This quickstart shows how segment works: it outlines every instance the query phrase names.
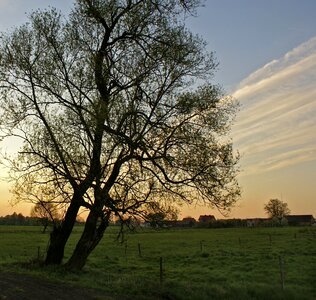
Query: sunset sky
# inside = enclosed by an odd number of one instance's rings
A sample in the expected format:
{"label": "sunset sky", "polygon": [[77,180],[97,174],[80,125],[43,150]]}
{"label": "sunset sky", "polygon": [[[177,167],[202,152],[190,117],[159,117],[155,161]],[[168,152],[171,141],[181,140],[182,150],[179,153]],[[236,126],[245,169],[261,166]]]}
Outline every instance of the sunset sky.
{"label": "sunset sky", "polygon": [[[219,83],[242,104],[232,131],[232,136],[236,150],[241,154],[239,181],[243,191],[242,196],[230,214],[231,218],[264,217],[263,205],[271,198],[278,198],[288,203],[292,214],[313,214],[316,218],[316,42],[316,0],[207,0],[203,8],[198,10],[196,18],[188,18],[188,27],[207,41],[209,51],[215,51],[220,65],[213,82]],[[72,5],[72,0],[0,0],[0,32],[9,29],[26,21],[25,12],[49,6],[55,6],[67,12]],[[3,180],[0,184],[0,216],[16,211],[28,215],[30,206],[20,205],[12,208],[8,202],[10,198],[8,183]],[[218,218],[222,217],[217,211],[209,208],[184,206],[181,216],[197,217],[201,214],[213,214]],[[5,169],[0,173],[5,177]]]}

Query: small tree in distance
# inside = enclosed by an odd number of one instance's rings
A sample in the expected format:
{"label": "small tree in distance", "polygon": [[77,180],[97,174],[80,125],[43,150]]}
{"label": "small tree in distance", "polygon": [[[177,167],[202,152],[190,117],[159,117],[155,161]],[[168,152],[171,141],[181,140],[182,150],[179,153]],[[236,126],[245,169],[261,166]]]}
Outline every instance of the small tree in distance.
{"label": "small tree in distance", "polygon": [[45,233],[47,228],[49,224],[53,224],[60,219],[60,215],[58,211],[58,209],[53,203],[49,202],[43,202],[43,201],[35,204],[31,210],[31,217],[40,219],[40,221],[43,226],[43,233]]}
{"label": "small tree in distance", "polygon": [[282,219],[286,216],[290,214],[290,209],[288,208],[288,204],[278,199],[270,199],[268,203],[264,205],[264,209],[267,214],[272,218],[274,218],[278,220],[281,225],[281,223]]}
{"label": "small tree in distance", "polygon": [[168,205],[163,205],[159,203],[155,202],[153,202],[148,209],[145,214],[145,220],[150,223],[151,226],[154,227],[158,228],[159,227],[163,227],[165,223],[165,221],[176,221],[178,218],[179,211],[176,207]]}

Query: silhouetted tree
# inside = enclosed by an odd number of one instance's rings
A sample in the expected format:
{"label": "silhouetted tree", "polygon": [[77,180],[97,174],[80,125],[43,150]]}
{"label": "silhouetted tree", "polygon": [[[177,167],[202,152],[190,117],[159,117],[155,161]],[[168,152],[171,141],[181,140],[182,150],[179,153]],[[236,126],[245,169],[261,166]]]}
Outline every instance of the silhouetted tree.
{"label": "silhouetted tree", "polygon": [[0,73],[1,129],[8,138],[14,136],[22,139],[23,145],[15,159],[11,160],[13,179],[15,179],[17,200],[30,199],[36,203],[38,194],[50,194],[50,198],[66,208],[66,212],[62,223],[52,230],[45,264],[60,264],[64,254],[64,248],[75,223],[79,209],[83,207],[89,211],[82,235],[67,264],[68,269],[82,269],[88,256],[100,241],[113,213],[124,221],[130,216],[141,214],[158,198],[169,206],[178,201],[191,203],[196,200],[224,211],[233,205],[240,191],[235,178],[237,158],[233,155],[232,142],[226,136],[236,109],[235,102],[229,97],[225,97],[220,87],[210,84],[216,65],[212,53],[205,52],[205,42],[185,29],[183,21],[187,10],[196,8],[198,1],[160,0],[78,0],[68,18],[64,17],[54,9],[34,12],[28,23],[1,37],[0,56]]}
{"label": "silhouetted tree", "polygon": [[59,222],[60,218],[61,218],[58,209],[53,203],[41,201],[41,202],[36,203],[31,210],[30,216],[34,218],[38,218],[43,226],[43,233],[45,233],[47,228],[49,224],[54,224],[56,227],[56,222]]}
{"label": "silhouetted tree", "polygon": [[151,202],[150,205],[144,215],[144,219],[148,222],[149,222],[152,227],[163,227],[166,223],[166,221],[176,221],[178,217],[178,213],[179,213],[178,209],[172,206],[162,205],[161,202]]}
{"label": "silhouetted tree", "polygon": [[265,211],[269,216],[269,217],[277,219],[279,224],[281,224],[282,220],[285,216],[290,214],[290,209],[288,208],[288,204],[278,199],[270,199],[268,203],[264,205],[264,209]]}

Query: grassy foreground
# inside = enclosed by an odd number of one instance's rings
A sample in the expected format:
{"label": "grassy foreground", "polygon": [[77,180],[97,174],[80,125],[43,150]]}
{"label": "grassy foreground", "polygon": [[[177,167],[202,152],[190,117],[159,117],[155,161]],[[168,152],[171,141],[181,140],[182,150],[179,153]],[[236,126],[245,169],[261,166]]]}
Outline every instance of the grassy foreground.
{"label": "grassy foreground", "polygon": [[[125,243],[116,242],[116,228],[110,228],[99,246],[95,249],[82,273],[78,274],[65,273],[61,268],[40,268],[35,266],[26,270],[20,262],[27,262],[42,255],[46,248],[49,235],[40,233],[41,227],[0,226],[0,269],[9,269],[21,272],[26,272],[50,279],[103,290],[108,294],[129,296],[133,299],[316,299],[316,228],[307,227],[218,229],[187,229],[154,231],[147,229],[125,235]],[[74,233],[66,250],[66,260],[80,235],[81,228],[76,228]],[[159,268],[162,257],[162,274]]]}

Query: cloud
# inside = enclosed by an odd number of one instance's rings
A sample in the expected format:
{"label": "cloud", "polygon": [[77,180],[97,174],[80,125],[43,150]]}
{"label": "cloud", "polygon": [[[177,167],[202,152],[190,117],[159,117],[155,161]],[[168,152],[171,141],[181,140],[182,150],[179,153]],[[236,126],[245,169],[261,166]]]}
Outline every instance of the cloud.
{"label": "cloud", "polygon": [[[306,77],[306,73],[310,70],[311,71],[315,71],[316,63],[316,52],[307,57],[299,61],[283,67],[283,68],[272,73],[270,69],[268,71],[264,66],[260,71],[260,76],[256,82],[252,80],[251,84],[245,84],[238,89],[238,90],[234,92],[234,96],[238,98],[244,97],[248,97],[262,93],[266,93],[267,89],[278,88],[280,84],[286,83],[287,81],[292,82],[294,79],[297,84],[297,76]],[[263,73],[266,69],[267,73],[265,78],[262,73]],[[272,63],[276,64],[277,62]],[[315,77],[315,74],[312,75]]]}
{"label": "cloud", "polygon": [[316,55],[316,36],[286,54],[278,60],[274,60],[253,73],[240,83],[239,87],[232,95],[241,102],[242,108],[233,127],[233,132],[235,144],[243,156],[241,163],[244,170],[244,175],[266,172],[286,167],[308,161],[316,160]]}
{"label": "cloud", "polygon": [[282,58],[271,61],[261,68],[254,72],[241,82],[238,89],[251,84],[259,82],[263,79],[269,78],[268,77],[273,74],[277,74],[281,70],[300,61],[303,58],[307,58],[314,54],[315,54],[316,44],[316,36],[307,41],[303,43],[297,47],[285,54]]}

